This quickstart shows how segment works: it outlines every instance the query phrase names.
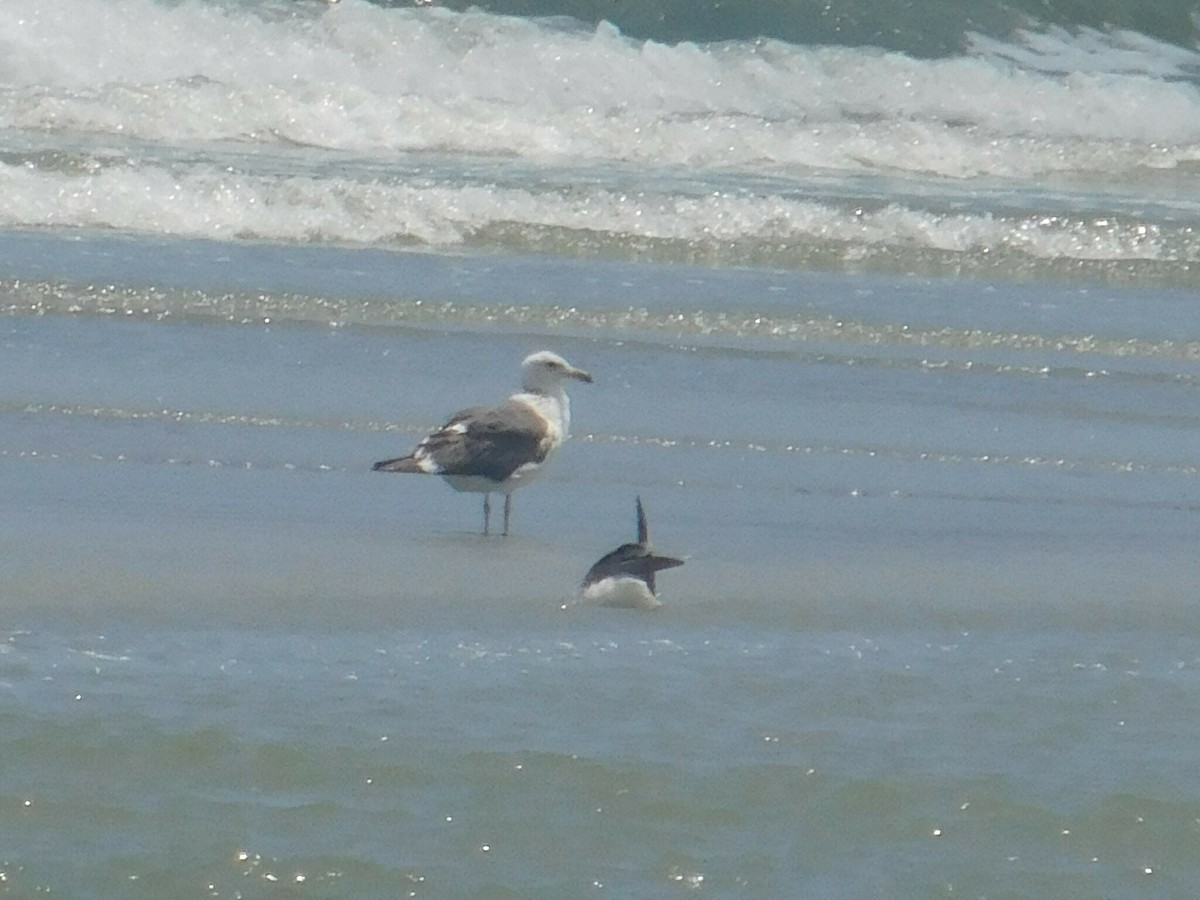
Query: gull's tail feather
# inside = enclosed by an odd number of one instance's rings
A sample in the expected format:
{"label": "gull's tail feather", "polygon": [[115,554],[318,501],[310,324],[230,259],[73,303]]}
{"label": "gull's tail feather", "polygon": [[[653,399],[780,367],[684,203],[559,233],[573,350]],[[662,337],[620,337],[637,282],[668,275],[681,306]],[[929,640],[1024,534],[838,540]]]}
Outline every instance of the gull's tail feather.
{"label": "gull's tail feather", "polygon": [[408,473],[421,473],[424,471],[415,460],[411,455],[382,461],[374,463],[372,467],[373,471]]}

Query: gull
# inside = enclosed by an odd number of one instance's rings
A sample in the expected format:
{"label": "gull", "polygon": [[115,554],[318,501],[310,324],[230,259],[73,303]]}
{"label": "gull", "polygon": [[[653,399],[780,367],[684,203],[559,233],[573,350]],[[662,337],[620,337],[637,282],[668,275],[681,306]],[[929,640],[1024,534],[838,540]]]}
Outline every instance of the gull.
{"label": "gull", "polygon": [[637,525],[637,542],[624,544],[604,556],[591,567],[582,584],[583,600],[609,606],[652,609],[662,605],[656,594],[655,575],[657,571],[683,565],[684,560],[655,553],[650,547],[647,522],[642,503],[639,496],[636,501]]}
{"label": "gull", "polygon": [[568,378],[591,384],[593,377],[549,350],[529,354],[522,363],[522,389],[496,407],[472,407],[456,413],[442,426],[423,438],[408,455],[374,463],[373,471],[437,474],[457,491],[483,493],[484,535],[490,534],[490,494],[496,491],[505,495],[503,534],[508,536],[513,492],[535,480],[569,435],[570,404],[563,385]]}

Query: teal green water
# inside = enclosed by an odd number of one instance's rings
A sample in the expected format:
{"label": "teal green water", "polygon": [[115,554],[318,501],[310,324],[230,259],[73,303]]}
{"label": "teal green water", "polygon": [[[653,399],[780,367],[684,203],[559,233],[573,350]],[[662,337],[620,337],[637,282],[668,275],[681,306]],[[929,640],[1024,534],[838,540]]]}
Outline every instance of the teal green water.
{"label": "teal green water", "polygon": [[293,616],[287,627],[254,630],[149,628],[127,621],[106,635],[21,632],[8,635],[0,668],[6,682],[3,888],[17,897],[44,891],[67,896],[541,896],[667,896],[685,887],[723,895],[818,893],[825,896],[1168,896],[1185,893],[1196,876],[1194,845],[1198,803],[1187,751],[1197,666],[1192,641],[1161,641],[1145,631],[1093,630],[1084,645],[1074,631],[954,633],[922,625],[885,633],[696,626],[669,615],[656,621],[473,615],[487,630],[415,625],[402,602],[370,632],[341,627],[311,631]]}
{"label": "teal green water", "polygon": [[803,0],[753,0],[734,4],[657,0],[649,2],[577,0],[554,4],[515,0],[488,0],[478,5],[449,0],[445,5],[456,10],[476,6],[498,14],[525,16],[570,16],[585,23],[611,22],[633,37],[672,42],[684,41],[705,42],[766,38],[797,44],[867,45],[928,57],[951,55],[965,50],[973,33],[1008,39],[1016,30],[1055,27],[1067,29],[1127,29],[1194,50],[1198,36],[1194,4],[1188,0],[1164,0],[1151,5],[1130,0],[1097,4],[1063,0],[970,0],[963,2],[928,0],[894,3],[877,0],[838,0],[812,4]]}

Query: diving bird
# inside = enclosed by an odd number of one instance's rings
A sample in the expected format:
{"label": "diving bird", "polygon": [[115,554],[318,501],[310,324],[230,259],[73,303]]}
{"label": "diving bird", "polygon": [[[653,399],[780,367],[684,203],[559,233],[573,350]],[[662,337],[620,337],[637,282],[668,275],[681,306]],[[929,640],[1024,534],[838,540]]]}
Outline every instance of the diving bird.
{"label": "diving bird", "polygon": [[484,535],[490,534],[490,493],[499,492],[505,495],[503,534],[508,536],[513,492],[533,481],[569,435],[570,407],[563,381],[570,379],[591,383],[592,375],[575,367],[555,353],[544,350],[529,355],[522,363],[522,390],[495,407],[472,407],[456,413],[442,426],[428,435],[406,456],[374,463],[373,471],[440,475],[456,491],[483,493]]}
{"label": "diving bird", "polygon": [[582,597],[586,601],[609,606],[651,609],[662,605],[657,596],[655,584],[655,572],[683,565],[684,560],[655,553],[650,547],[647,521],[642,503],[639,496],[636,501],[637,525],[637,542],[624,544],[604,556],[591,567],[582,583]]}

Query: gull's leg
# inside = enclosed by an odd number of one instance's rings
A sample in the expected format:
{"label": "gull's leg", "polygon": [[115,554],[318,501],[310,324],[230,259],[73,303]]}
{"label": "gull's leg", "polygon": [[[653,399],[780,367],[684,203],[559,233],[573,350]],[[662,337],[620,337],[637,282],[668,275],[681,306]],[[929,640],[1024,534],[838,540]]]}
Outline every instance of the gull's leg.
{"label": "gull's leg", "polygon": [[504,528],[503,533],[505,537],[509,534],[509,527],[511,507],[512,493],[505,494],[504,519]]}
{"label": "gull's leg", "polygon": [[484,529],[483,533],[486,537],[489,533],[490,513],[490,493],[485,493],[483,502],[484,520]]}

